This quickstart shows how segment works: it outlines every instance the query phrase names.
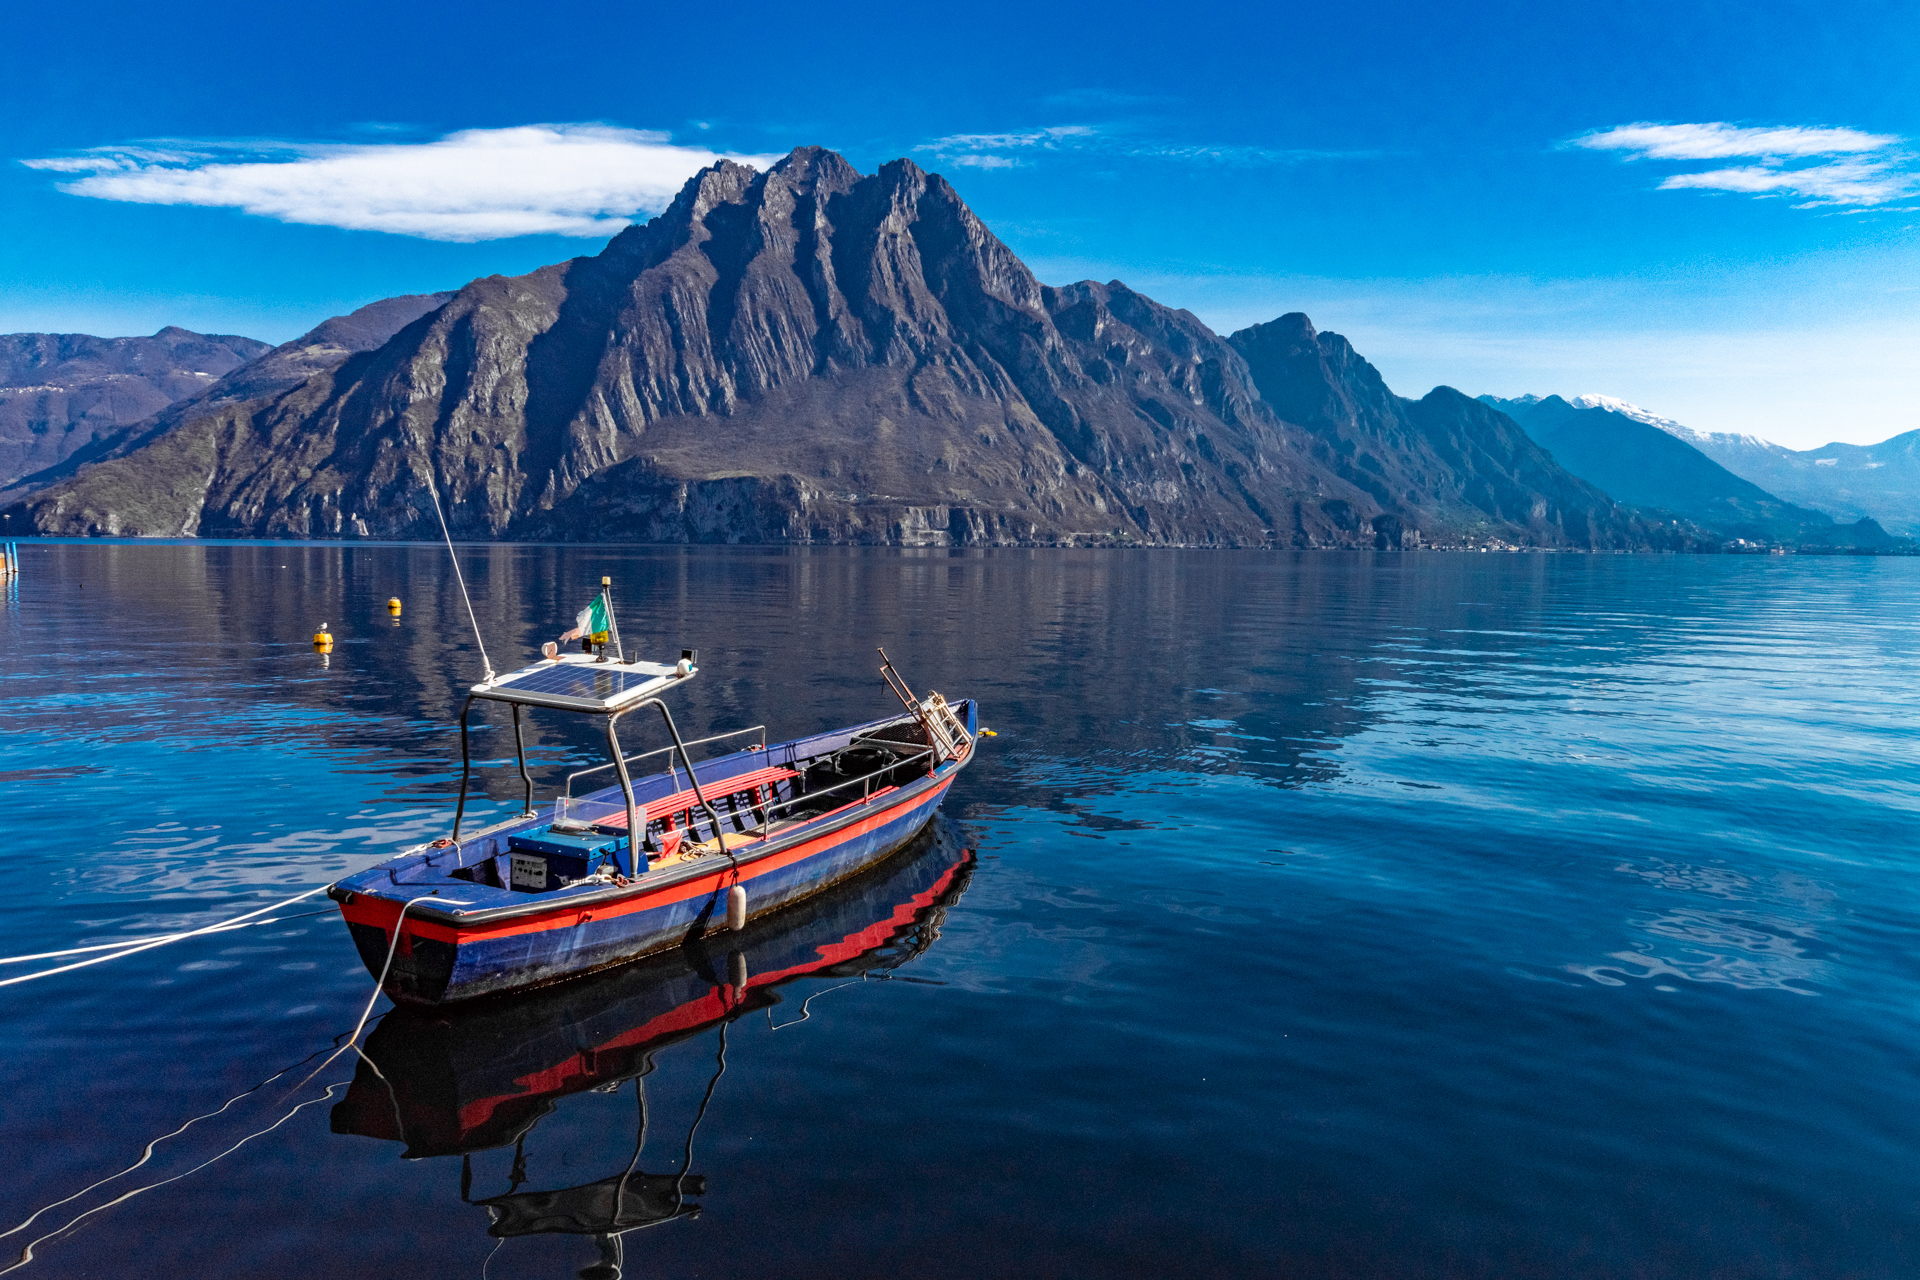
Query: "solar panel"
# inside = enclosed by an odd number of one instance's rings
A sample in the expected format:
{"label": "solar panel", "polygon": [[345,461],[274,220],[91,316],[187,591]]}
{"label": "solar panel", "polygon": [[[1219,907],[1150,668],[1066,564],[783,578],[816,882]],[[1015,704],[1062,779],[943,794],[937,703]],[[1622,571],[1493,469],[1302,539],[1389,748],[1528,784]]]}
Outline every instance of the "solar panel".
{"label": "solar panel", "polygon": [[564,707],[581,710],[606,710],[640,698],[681,680],[674,667],[653,663],[630,664],[565,661],[542,662],[474,687],[475,695],[494,700]]}

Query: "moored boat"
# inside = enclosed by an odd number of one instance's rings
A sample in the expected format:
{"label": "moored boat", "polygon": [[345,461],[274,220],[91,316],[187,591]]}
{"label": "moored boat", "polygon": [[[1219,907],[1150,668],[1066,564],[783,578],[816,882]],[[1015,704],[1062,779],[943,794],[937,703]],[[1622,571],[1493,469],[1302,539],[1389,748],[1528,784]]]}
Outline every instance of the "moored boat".
{"label": "moored boat", "polygon": [[[395,1001],[434,1005],[544,984],[638,958],[715,933],[733,931],[875,865],[908,843],[924,828],[973,752],[979,729],[973,700],[914,695],[882,653],[881,673],[903,711],[852,726],[770,744],[762,727],[684,743],[661,695],[699,674],[693,650],[670,664],[623,660],[605,581],[601,595],[581,616],[590,652],[562,654],[549,644],[541,661],[473,686],[461,717],[463,776],[453,834],[337,882],[331,889],[365,964]],[[526,802],[521,815],[461,837],[470,769],[467,724],[475,702],[505,703],[512,713]],[[522,714],[529,707],[604,718],[610,760],[574,776],[548,807],[536,806],[525,759]],[[625,755],[616,729],[623,716],[656,708],[670,743],[639,755]],[[761,740],[696,763],[689,751],[758,733]],[[618,781],[574,796],[576,781],[605,771]],[[637,777],[629,767],[651,756],[665,756],[666,769]]]}
{"label": "moored boat", "polygon": [[[886,976],[919,958],[938,940],[948,910],[968,888],[975,856],[937,822],[896,857],[793,908],[725,935],[715,945],[687,947],[557,986],[449,1010],[407,1007],[392,1011],[374,1030],[345,1097],[331,1112],[334,1132],[404,1142],[408,1159],[468,1154],[518,1143],[565,1098],[592,1090],[604,1091],[645,1072],[653,1054],[733,1019],[782,1004],[781,988],[800,979],[861,980]],[[799,1022],[805,1013],[786,1012],[781,1022]]]}

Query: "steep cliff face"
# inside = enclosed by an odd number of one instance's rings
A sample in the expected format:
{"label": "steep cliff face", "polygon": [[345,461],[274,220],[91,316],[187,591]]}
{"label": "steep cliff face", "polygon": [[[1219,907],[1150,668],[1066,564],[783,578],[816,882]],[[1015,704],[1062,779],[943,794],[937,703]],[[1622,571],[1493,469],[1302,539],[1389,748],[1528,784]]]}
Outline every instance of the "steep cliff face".
{"label": "steep cliff face", "polygon": [[408,538],[437,536],[436,495],[457,536],[540,539],[1399,546],[1468,536],[1561,545],[1626,545],[1645,534],[1603,496],[1562,473],[1502,416],[1446,391],[1416,405],[1393,396],[1344,342],[1293,318],[1224,341],[1195,319],[1113,283],[1043,287],[943,181],[903,159],[864,177],[833,152],[803,147],[765,173],[725,161],[695,176],[663,215],[615,236],[603,252],[516,277],[478,280],[386,342],[286,387],[150,433],[133,453],[86,468],[15,508],[42,531]]}
{"label": "steep cliff face", "polygon": [[0,335],[0,489],[28,474],[55,465],[96,440],[149,417],[176,401],[201,395],[222,376],[269,350],[269,344],[234,335],[205,335],[170,326],[149,337],[103,338],[80,334],[27,333]]}

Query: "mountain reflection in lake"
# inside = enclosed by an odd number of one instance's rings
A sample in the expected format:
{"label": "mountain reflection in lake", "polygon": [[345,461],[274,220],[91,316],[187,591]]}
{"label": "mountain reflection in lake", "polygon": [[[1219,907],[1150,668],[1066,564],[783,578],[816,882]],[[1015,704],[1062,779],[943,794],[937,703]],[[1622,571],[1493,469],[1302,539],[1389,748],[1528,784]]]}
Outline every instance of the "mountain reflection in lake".
{"label": "mountain reflection in lake", "polygon": [[[1638,557],[494,547],[462,551],[493,664],[506,669],[560,630],[608,573],[628,642],[658,653],[698,647],[704,671],[674,707],[690,736],[766,722],[775,736],[861,719],[886,705],[872,649],[883,643],[916,685],[979,698],[992,738],[953,790],[936,836],[864,880],[708,953],[678,955],[475,1010],[387,1014],[365,1047],[328,1062],[371,989],[336,914],[292,907],[275,922],[0,991],[4,1221],[6,1260],[37,1240],[23,1274],[368,1275],[1093,1275],[1505,1276],[1902,1275],[1920,1261],[1920,1033],[1911,842],[1920,567],[1911,561]],[[32,544],[0,618],[0,780],[13,890],[0,905],[11,956],[205,923],[365,865],[447,826],[458,750],[453,717],[481,664],[442,549],[381,546]],[[533,716],[528,738],[542,795],[601,755],[591,727]],[[476,736],[481,811],[518,804],[504,715]],[[321,621],[340,638],[325,658],[306,642]]]}

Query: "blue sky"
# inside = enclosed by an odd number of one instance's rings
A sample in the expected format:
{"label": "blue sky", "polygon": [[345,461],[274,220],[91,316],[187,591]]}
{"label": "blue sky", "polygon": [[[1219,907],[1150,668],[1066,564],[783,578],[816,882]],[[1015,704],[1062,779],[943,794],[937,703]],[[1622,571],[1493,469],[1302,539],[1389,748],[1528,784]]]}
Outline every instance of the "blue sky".
{"label": "blue sky", "polygon": [[1444,383],[1472,393],[1611,393],[1702,430],[1747,431],[1802,448],[1834,439],[1868,442],[1920,426],[1920,20],[1911,4],[1325,4],[842,6],[394,5],[25,8],[10,16],[0,79],[0,329],[148,333],[166,323],[283,341],[323,318],[385,295],[440,289],[593,251],[625,217],[658,208],[679,181],[713,154],[758,156],[820,142],[867,170],[903,154],[943,174],[1045,282],[1118,278],[1225,331],[1296,309],[1352,339],[1403,395]]}

